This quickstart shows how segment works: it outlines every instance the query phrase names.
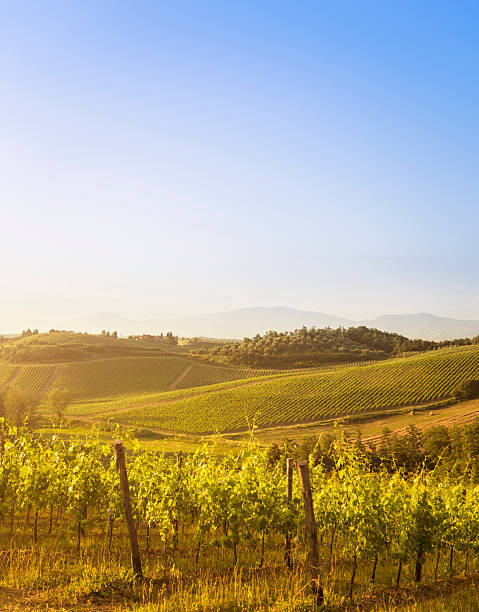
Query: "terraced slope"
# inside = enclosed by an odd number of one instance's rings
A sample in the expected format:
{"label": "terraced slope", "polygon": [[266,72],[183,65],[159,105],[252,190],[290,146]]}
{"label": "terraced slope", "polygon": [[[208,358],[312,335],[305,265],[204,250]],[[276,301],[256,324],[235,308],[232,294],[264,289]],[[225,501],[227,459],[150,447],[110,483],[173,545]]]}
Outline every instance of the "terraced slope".
{"label": "terraced slope", "polygon": [[68,407],[68,414],[72,416],[95,416],[102,417],[113,412],[120,412],[141,406],[155,406],[161,403],[168,403],[221,391],[238,389],[243,386],[255,384],[260,381],[267,381],[296,375],[288,371],[251,379],[227,381],[213,385],[162,392],[135,394],[126,394],[122,396],[85,399],[81,400],[76,400]]}
{"label": "terraced slope", "polygon": [[174,388],[183,389],[208,385],[224,382],[266,376],[279,373],[277,370],[255,370],[240,368],[219,367],[215,366],[200,364],[196,364],[191,367],[187,373]]}
{"label": "terraced slope", "polygon": [[77,401],[99,399],[112,400],[126,396],[139,396],[176,389],[186,389],[196,386],[202,386],[214,383],[233,381],[240,379],[276,375],[278,371],[266,371],[231,368],[200,364],[189,358],[172,356],[136,357],[122,357],[79,362],[62,365],[56,385],[71,390],[73,399]]}
{"label": "terraced slope", "polygon": [[[372,365],[334,370],[326,372],[277,376],[268,379],[243,381],[173,393],[146,397],[124,398],[117,403],[97,402],[97,411],[106,414],[110,405],[112,418],[120,423],[195,433],[241,430],[255,419],[258,426],[303,422],[406,405],[413,405],[450,397],[456,385],[463,380],[479,377],[479,347],[472,346],[430,352],[413,357],[386,361]],[[95,403],[83,407],[86,412],[95,415]],[[78,415],[82,407],[78,405],[74,409]]]}
{"label": "terraced slope", "polygon": [[39,365],[29,365],[21,367],[17,375],[10,384],[10,385],[19,389],[27,395],[33,396],[37,396],[43,392],[51,381],[52,375],[54,374],[56,366],[55,364],[43,364]]}
{"label": "terraced slope", "polygon": [[109,398],[114,398],[124,395],[141,394],[168,390],[170,386],[182,373],[189,366],[189,361],[179,357],[123,357],[74,363],[62,366],[57,383],[61,387],[69,389],[74,399]]}

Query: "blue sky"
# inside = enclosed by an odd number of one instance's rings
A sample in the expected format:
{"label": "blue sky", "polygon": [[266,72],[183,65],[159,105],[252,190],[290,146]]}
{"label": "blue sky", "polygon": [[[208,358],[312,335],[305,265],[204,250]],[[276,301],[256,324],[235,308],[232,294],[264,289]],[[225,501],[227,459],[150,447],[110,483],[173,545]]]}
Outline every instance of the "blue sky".
{"label": "blue sky", "polygon": [[479,318],[478,232],[479,90],[479,5],[475,2],[110,2],[0,1],[0,182],[2,287],[0,314],[3,329],[61,320],[98,311],[112,311],[132,318],[212,312],[238,307],[281,305],[321,311],[353,318],[421,311],[464,318]]}

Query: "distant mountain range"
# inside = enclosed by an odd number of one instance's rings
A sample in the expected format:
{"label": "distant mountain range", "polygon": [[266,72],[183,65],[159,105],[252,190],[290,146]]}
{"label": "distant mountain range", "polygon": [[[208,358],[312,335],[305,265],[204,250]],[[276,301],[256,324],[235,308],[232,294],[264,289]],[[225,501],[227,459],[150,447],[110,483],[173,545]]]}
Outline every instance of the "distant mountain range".
{"label": "distant mountain range", "polygon": [[409,338],[418,338],[436,340],[470,337],[479,334],[479,321],[448,318],[425,313],[398,315],[386,315],[370,320],[356,321],[319,312],[298,310],[284,307],[263,308],[253,307],[212,314],[183,317],[165,317],[140,321],[135,321],[110,313],[100,313],[69,321],[66,325],[68,329],[98,333],[102,330],[116,330],[122,335],[141,333],[155,334],[171,330],[177,335],[186,337],[197,336],[220,338],[238,338],[249,337],[271,330],[281,331],[292,330],[302,326],[331,327],[364,325],[386,331],[399,333]]}

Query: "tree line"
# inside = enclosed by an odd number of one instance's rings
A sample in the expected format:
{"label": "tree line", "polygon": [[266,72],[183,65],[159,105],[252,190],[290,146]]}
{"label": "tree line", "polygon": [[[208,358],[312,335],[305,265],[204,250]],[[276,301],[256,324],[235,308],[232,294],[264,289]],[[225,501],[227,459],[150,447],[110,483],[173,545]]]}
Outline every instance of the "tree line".
{"label": "tree line", "polygon": [[377,360],[408,353],[422,352],[450,346],[461,346],[479,343],[479,337],[448,340],[439,342],[419,339],[410,339],[399,334],[387,332],[362,326],[346,328],[342,327],[336,328],[327,327],[321,328],[303,326],[302,328],[284,332],[270,331],[262,335],[258,334],[252,338],[245,338],[240,342],[229,343],[206,350],[198,350],[197,354],[227,363],[257,367],[308,367],[325,364],[347,362]]}
{"label": "tree line", "polygon": [[331,472],[337,469],[342,459],[344,447],[348,447],[374,472],[385,470],[391,474],[397,472],[415,473],[419,470],[435,471],[437,475],[445,475],[457,477],[468,477],[474,483],[479,483],[479,419],[463,427],[439,425],[422,430],[411,423],[402,435],[385,427],[378,442],[364,441],[360,432],[349,434],[339,430],[335,433],[326,432],[318,436],[311,436],[299,441],[284,437],[281,443],[271,444],[267,450],[268,461],[270,465],[282,464],[287,456],[298,459],[310,459],[313,465],[320,465],[327,471]]}

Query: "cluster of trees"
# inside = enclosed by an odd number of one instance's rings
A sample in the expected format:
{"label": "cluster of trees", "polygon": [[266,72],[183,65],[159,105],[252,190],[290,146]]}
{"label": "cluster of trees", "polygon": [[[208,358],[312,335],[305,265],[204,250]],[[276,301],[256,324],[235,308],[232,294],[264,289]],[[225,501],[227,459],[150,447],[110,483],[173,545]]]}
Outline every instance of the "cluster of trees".
{"label": "cluster of trees", "polygon": [[479,397],[479,380],[475,379],[467,379],[457,385],[454,391],[454,397],[457,401],[471,399]]}
{"label": "cluster of trees", "polygon": [[23,425],[25,421],[31,419],[34,415],[38,406],[38,402],[35,397],[24,393],[19,389],[15,387],[10,387],[0,394],[0,415],[6,418],[16,425],[19,426]]}
{"label": "cluster of trees", "polygon": [[[11,386],[0,393],[0,416],[6,419],[18,427],[22,426],[27,422],[31,422],[37,415],[40,401],[36,396],[27,394],[17,387]],[[56,420],[60,423],[64,420],[66,409],[71,400],[71,395],[70,391],[66,389],[54,388],[48,393],[42,405],[51,413],[55,416]]]}
{"label": "cluster of trees", "polygon": [[23,330],[21,334],[21,337],[28,337],[33,335],[37,335],[39,333],[38,329],[33,329],[33,332],[29,327],[27,330]]}
{"label": "cluster of trees", "polygon": [[159,334],[159,335],[144,334],[138,335],[132,335],[128,336],[128,339],[136,340],[141,342],[152,343],[156,344],[161,343],[174,346],[178,345],[179,337],[170,331],[168,332]]}
{"label": "cluster of trees", "polygon": [[118,338],[118,332],[116,331],[111,332],[108,330],[102,330],[101,335],[107,337],[116,338],[114,339]]}
{"label": "cluster of trees", "polygon": [[304,327],[288,332],[270,331],[263,335],[258,334],[252,338],[244,338],[242,342],[231,343],[212,348],[208,351],[198,352],[231,364],[261,367],[303,367],[332,363],[376,360],[411,352],[420,352],[450,346],[479,343],[479,337],[437,342],[418,339],[411,340],[399,334],[368,328],[364,326],[345,328],[308,328]]}
{"label": "cluster of trees", "polygon": [[383,430],[380,440],[376,443],[363,441],[359,431],[354,435],[324,433],[318,437],[314,436],[304,438],[300,443],[285,437],[281,444],[271,444],[267,450],[268,460],[271,465],[284,461],[285,457],[294,457],[298,459],[305,459],[311,456],[315,465],[321,465],[328,470],[335,470],[342,454],[341,448],[345,445],[350,446],[357,454],[363,458],[372,471],[377,471],[385,468],[391,473],[401,469],[412,473],[424,468],[428,470],[438,469],[459,475],[467,474],[472,477],[473,482],[479,483],[479,419],[471,424],[461,427],[434,426],[423,431],[411,424],[402,435],[387,428]]}

